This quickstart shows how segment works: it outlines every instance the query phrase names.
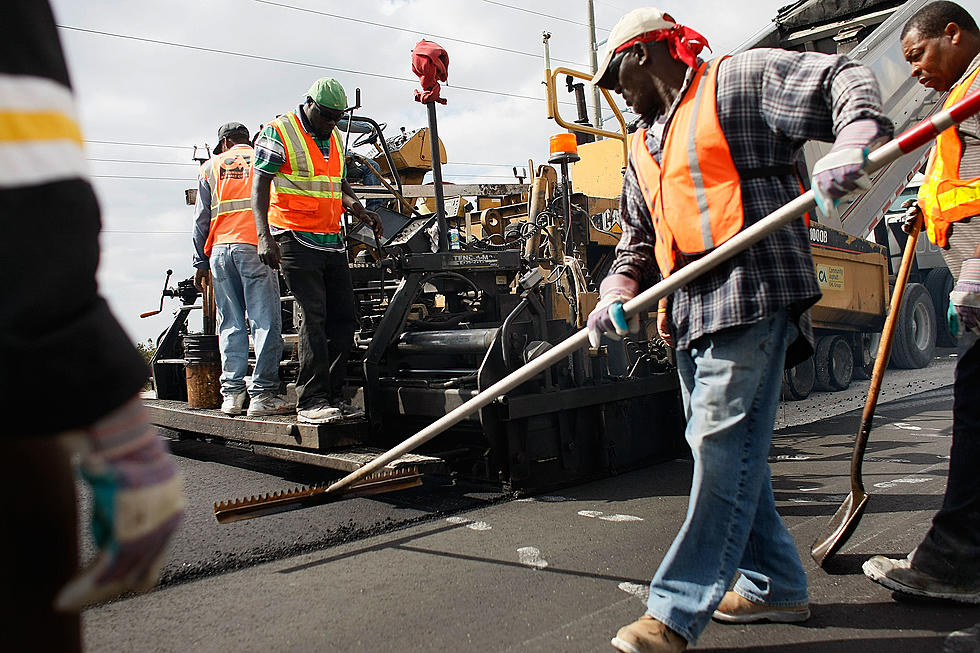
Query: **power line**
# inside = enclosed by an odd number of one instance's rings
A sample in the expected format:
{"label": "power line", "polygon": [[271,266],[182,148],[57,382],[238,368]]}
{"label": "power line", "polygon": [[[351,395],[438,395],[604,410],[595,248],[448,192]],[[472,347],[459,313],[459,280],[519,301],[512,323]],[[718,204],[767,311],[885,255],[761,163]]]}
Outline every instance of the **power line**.
{"label": "power line", "polygon": [[[544,17],[585,27],[589,26],[585,23],[548,14],[512,5],[507,4],[493,0],[482,0],[488,4],[489,4]],[[610,30],[606,28],[597,27],[595,29],[609,32]]]}
{"label": "power line", "polygon": [[195,178],[181,177],[169,177],[147,176],[107,175],[95,174],[88,177],[97,178],[126,179],[137,180],[157,180],[180,181],[191,183],[195,182]]}
{"label": "power line", "polygon": [[[57,27],[61,29],[116,38],[199,51],[221,54],[277,63],[282,63],[351,74],[418,84],[418,80],[404,77],[355,70],[265,56],[173,42],[102,31],[58,24]],[[445,87],[453,89],[542,102],[544,98],[500,91],[456,85],[451,85],[447,83]],[[573,104],[568,101],[561,104]]]}
{"label": "power line", "polygon": [[[490,44],[467,40],[445,35],[436,34],[422,30],[403,27],[321,11],[270,0],[252,0],[253,2],[301,12],[309,13],[388,29],[416,34],[425,34],[433,38],[487,48],[504,52],[541,59],[543,54],[523,51]],[[552,60],[579,66],[585,66],[586,64],[569,60],[554,58]]]}
{"label": "power line", "polygon": [[97,140],[85,139],[85,143],[106,144],[148,147],[181,149],[190,149],[194,146],[182,146],[166,144],[152,144],[128,142],[113,141]]}
{"label": "power line", "polygon": [[141,160],[112,159],[100,158],[90,158],[87,160],[95,162],[111,162],[116,163],[139,164],[166,165],[195,166],[199,166],[199,163],[183,162],[151,161]]}

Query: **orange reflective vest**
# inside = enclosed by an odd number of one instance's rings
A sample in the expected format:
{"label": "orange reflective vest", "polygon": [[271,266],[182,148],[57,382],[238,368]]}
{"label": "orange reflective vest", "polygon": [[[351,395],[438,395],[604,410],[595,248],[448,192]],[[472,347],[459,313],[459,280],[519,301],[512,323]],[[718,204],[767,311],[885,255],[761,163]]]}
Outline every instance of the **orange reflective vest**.
{"label": "orange reflective vest", "polygon": [[[938,135],[935,147],[930,155],[923,183],[918,191],[918,202],[923,214],[926,231],[930,241],[940,247],[947,246],[947,233],[951,223],[980,214],[980,177],[966,180],[959,179],[959,169],[962,153],[962,143],[956,129],[947,129]],[[964,97],[980,72],[980,66],[960,84],[953,88],[944,104],[945,109]]]}
{"label": "orange reflective vest", "polygon": [[294,111],[279,117],[271,123],[285,147],[286,160],[273,180],[268,217],[269,224],[282,229],[319,233],[335,234],[340,232],[340,220],[344,209],[342,203],[342,184],[345,168],[342,142],[339,131],[333,130],[329,155],[326,159],[313,139],[303,128],[300,120]]}
{"label": "orange reflective vest", "polygon": [[694,254],[709,250],[728,240],[742,229],[744,219],[739,176],[717,116],[716,87],[717,61],[702,64],[683,97],[667,129],[663,142],[661,165],[657,163],[646,147],[646,130],[638,130],[634,136],[631,151],[631,160],[656,233],[655,255],[662,274],[667,277],[675,267],[677,253]]}
{"label": "orange reflective vest", "polygon": [[243,243],[257,245],[257,235],[251,207],[252,167],[254,152],[250,146],[239,145],[213,157],[202,165],[201,173],[207,181],[211,191],[211,221],[207,239],[204,246],[204,254],[210,257],[213,245],[224,243]]}

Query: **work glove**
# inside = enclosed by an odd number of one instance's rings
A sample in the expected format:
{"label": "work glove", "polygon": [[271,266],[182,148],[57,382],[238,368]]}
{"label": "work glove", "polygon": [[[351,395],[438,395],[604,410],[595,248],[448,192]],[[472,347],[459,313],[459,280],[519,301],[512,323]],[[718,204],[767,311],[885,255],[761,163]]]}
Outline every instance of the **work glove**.
{"label": "work glove", "polygon": [[902,220],[902,230],[907,234],[911,234],[915,225],[921,218],[921,210],[916,199],[910,199],[903,202],[902,207],[906,209],[905,214]]}
{"label": "work glove", "polygon": [[600,298],[595,308],[590,314],[588,320],[588,333],[589,341],[592,347],[598,347],[603,334],[607,334],[614,339],[618,339],[630,333],[637,333],[639,329],[639,316],[635,315],[627,320],[623,308],[623,303],[633,298],[638,290],[638,283],[630,277],[620,274],[613,274],[605,278],[600,287]]}
{"label": "work glove", "polygon": [[151,589],[157,582],[168,552],[170,541],[181,521],[185,504],[181,480],[174,461],[163,442],[149,423],[145,409],[137,396],[97,422],[72,443],[82,452],[80,475],[90,486],[92,495],[91,528],[98,551],[96,558],[87,568],[79,572],[59,593],[55,600],[55,607],[64,612],[77,611],[88,605],[105,601],[127,592],[141,592]]}
{"label": "work glove", "polygon": [[837,207],[840,200],[860,191],[870,189],[870,179],[863,170],[870,147],[878,142],[879,125],[874,119],[863,119],[850,123],[841,129],[834,144],[829,153],[816,162],[811,177],[818,215],[824,220],[832,219],[839,221]]}
{"label": "work glove", "polygon": [[980,336],[980,258],[971,258],[964,261],[956,284],[950,295],[950,302],[947,316],[951,334],[956,337],[965,332],[970,332]]}

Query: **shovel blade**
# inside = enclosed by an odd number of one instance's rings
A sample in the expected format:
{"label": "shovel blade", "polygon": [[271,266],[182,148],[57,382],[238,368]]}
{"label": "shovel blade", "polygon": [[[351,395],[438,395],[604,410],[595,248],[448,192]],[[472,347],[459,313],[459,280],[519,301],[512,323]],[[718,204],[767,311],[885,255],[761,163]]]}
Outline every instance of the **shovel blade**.
{"label": "shovel blade", "polygon": [[832,555],[847,541],[859,522],[863,513],[869,497],[867,493],[852,489],[827,526],[827,534],[815,540],[811,548],[811,556],[818,565],[822,566],[825,560]]}

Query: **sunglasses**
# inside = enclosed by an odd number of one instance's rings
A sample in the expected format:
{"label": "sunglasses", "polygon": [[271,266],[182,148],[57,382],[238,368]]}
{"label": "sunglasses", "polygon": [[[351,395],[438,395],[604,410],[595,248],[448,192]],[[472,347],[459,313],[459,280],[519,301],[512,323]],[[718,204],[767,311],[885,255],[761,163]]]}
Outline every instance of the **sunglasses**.
{"label": "sunglasses", "polygon": [[337,110],[323,107],[311,99],[312,106],[318,114],[325,119],[337,123],[345,112]]}

